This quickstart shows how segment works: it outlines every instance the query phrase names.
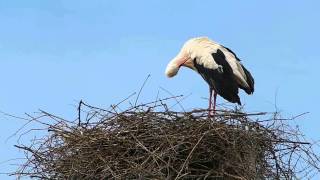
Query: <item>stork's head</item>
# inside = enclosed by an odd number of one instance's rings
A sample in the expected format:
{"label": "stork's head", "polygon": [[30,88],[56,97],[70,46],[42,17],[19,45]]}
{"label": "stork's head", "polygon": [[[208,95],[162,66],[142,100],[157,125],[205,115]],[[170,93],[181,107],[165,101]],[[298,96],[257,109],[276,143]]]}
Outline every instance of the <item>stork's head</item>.
{"label": "stork's head", "polygon": [[194,59],[201,58],[207,55],[207,53],[209,49],[211,43],[211,46],[213,42],[206,37],[199,37],[197,38],[193,38],[189,40],[185,43],[180,51],[176,57],[171,60],[167,66],[165,73],[169,78],[175,76],[178,72],[181,66],[183,66],[196,70],[194,66]]}

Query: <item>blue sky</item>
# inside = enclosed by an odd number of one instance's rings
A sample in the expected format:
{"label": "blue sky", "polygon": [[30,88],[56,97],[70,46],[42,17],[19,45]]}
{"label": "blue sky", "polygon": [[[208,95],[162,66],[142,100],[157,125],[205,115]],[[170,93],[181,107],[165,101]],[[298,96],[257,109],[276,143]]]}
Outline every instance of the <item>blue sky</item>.
{"label": "blue sky", "polygon": [[[175,94],[193,94],[182,103],[188,109],[206,107],[208,102],[202,98],[208,96],[208,88],[201,77],[188,69],[182,69],[174,79],[167,79],[164,75],[165,66],[176,54],[187,39],[198,36],[206,36],[229,47],[242,59],[242,63],[251,71],[256,81],[256,91],[252,97],[241,93],[241,98],[247,111],[275,111],[275,105],[288,117],[305,112],[311,112],[298,120],[297,123],[306,135],[313,140],[319,140],[320,113],[318,102],[320,100],[319,87],[320,46],[319,1],[187,1],[171,1],[167,0],[155,1],[105,1],[99,0],[83,1],[79,0],[55,1],[32,0],[28,1],[8,1],[0,0],[0,83],[0,111],[21,116],[26,112],[31,113],[41,109],[72,119],[76,117],[74,105],[81,99],[95,106],[107,107],[111,104],[118,102],[133,92],[138,90],[148,74],[152,74],[142,94],[140,101],[147,102],[155,99],[160,86]],[[13,147],[17,138],[5,140],[22,125],[22,121],[0,115],[0,162],[24,156]],[[15,167],[2,162],[0,172],[11,171]],[[0,175],[0,179],[15,179],[4,175]],[[169,95],[160,90],[163,97]],[[223,102],[222,98],[218,98],[218,102]]]}

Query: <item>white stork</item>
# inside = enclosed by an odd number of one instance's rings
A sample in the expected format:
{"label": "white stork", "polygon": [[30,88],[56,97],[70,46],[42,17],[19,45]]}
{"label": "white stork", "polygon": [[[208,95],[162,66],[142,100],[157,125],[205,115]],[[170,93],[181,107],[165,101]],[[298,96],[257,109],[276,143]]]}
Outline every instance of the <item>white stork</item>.
{"label": "white stork", "polygon": [[214,102],[213,111],[215,114],[216,102],[216,96],[218,94],[228,101],[234,103],[242,104],[238,95],[238,88],[243,89],[248,94],[252,94],[254,91],[254,79],[250,73],[240,62],[240,60],[233,51],[213,41],[206,37],[199,37],[197,38],[192,38],[185,43],[179,53],[167,66],[165,74],[169,77],[175,76],[178,72],[180,67],[183,66],[187,67],[199,73],[209,86],[209,117],[211,113],[212,100],[212,91],[214,91]]}

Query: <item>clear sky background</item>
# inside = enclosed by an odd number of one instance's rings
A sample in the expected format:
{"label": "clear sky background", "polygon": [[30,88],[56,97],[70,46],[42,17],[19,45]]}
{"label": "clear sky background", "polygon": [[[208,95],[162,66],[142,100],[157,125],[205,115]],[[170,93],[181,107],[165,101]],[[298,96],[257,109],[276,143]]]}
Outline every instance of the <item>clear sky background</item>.
{"label": "clear sky background", "polygon": [[[123,99],[133,92],[138,90],[149,73],[151,76],[141,96],[140,102],[154,101],[160,86],[177,95],[193,93],[182,103],[187,109],[207,107],[208,87],[201,77],[188,69],[182,69],[176,78],[167,79],[164,74],[165,66],[178,52],[185,41],[191,37],[206,36],[229,47],[242,59],[242,63],[251,71],[256,81],[256,90],[253,96],[248,96],[241,92],[241,98],[246,110],[251,112],[264,111],[275,111],[275,103],[284,116],[290,117],[305,112],[311,112],[295,122],[311,140],[320,140],[319,79],[320,53],[320,1],[286,1],[174,1],[169,0],[149,1],[93,0],[89,1],[75,0],[62,1],[58,0],[45,1],[41,0],[14,0],[10,1],[0,0],[0,111],[20,116],[42,109],[73,120],[76,116],[75,106],[80,99],[96,106],[106,107]],[[23,125],[23,121],[7,117],[0,114],[0,162],[24,156],[18,151],[13,147],[18,137],[5,140]],[[8,165],[15,162],[0,163],[0,172],[12,171],[16,167]],[[0,175],[0,179],[15,179],[6,175]],[[168,96],[167,92],[159,91],[162,97]],[[222,98],[218,98],[218,102],[223,102]]]}

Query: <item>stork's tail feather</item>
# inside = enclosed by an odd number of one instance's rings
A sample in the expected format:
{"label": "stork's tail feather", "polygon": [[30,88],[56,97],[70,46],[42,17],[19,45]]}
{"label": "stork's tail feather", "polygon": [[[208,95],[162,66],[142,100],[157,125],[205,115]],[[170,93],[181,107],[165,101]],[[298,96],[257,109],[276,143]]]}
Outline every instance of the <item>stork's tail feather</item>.
{"label": "stork's tail feather", "polygon": [[235,103],[237,103],[239,105],[241,105],[241,101],[239,96],[237,95],[236,95],[232,97],[228,97],[228,99],[226,98],[224,98],[230,102]]}
{"label": "stork's tail feather", "polygon": [[241,105],[240,97],[237,95],[237,97],[233,100],[235,100],[234,103],[238,103],[236,104]]}
{"label": "stork's tail feather", "polygon": [[234,94],[230,93],[226,93],[226,91],[221,92],[217,93],[226,100],[233,103],[238,103],[236,104],[241,105],[241,101],[239,95],[238,97],[238,92],[237,92]]}

